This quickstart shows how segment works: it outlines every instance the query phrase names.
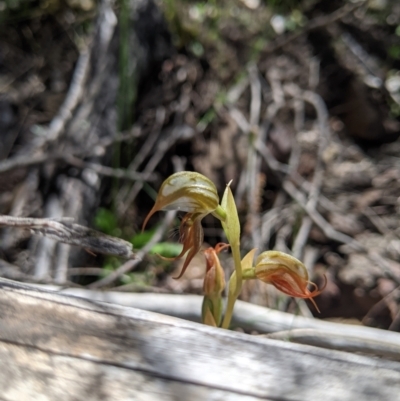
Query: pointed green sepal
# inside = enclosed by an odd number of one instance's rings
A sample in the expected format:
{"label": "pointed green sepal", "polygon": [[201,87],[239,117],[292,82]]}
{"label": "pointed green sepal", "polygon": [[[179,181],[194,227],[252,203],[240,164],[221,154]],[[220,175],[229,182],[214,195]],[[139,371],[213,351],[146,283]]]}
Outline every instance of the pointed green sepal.
{"label": "pointed green sepal", "polygon": [[230,182],[226,188],[221,203],[222,208],[226,211],[226,220],[221,222],[223,228],[228,240],[232,247],[240,243],[240,224],[236,206],[232,192],[230,188]]}

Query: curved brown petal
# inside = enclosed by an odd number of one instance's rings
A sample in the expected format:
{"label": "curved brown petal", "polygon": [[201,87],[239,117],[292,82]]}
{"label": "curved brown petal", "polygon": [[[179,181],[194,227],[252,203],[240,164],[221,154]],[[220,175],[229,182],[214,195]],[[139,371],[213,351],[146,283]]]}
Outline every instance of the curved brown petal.
{"label": "curved brown petal", "polygon": [[211,247],[205,250],[204,253],[206,260],[206,271],[204,279],[203,290],[204,294],[208,296],[213,296],[220,295],[226,285],[225,280],[224,272],[217,254],[231,245],[224,243],[219,243],[213,248]]}
{"label": "curved brown petal", "polygon": [[[322,292],[326,285],[327,281],[325,275],[325,282],[321,289],[318,289],[316,284],[307,280],[293,271],[289,270],[284,267],[280,267],[257,273],[256,274],[258,279],[273,285],[279,290],[287,295],[300,298],[309,299],[314,305],[318,312],[320,312],[313,298],[317,296]],[[311,292],[307,287],[310,283],[315,289]]]}
{"label": "curved brown petal", "polygon": [[181,258],[187,251],[188,253],[180,273],[177,277],[173,277],[178,280],[184,273],[188,266],[190,262],[198,252],[201,248],[203,241],[204,235],[203,230],[201,224],[201,219],[205,216],[197,214],[189,213],[183,217],[180,227],[180,241],[183,245],[182,252],[175,259]]}
{"label": "curved brown petal", "polygon": [[218,243],[215,247],[211,247],[205,250],[204,253],[206,260],[206,272],[208,272],[215,264],[219,262],[217,255],[219,253],[223,250],[231,246],[229,245],[231,244],[222,243]]}

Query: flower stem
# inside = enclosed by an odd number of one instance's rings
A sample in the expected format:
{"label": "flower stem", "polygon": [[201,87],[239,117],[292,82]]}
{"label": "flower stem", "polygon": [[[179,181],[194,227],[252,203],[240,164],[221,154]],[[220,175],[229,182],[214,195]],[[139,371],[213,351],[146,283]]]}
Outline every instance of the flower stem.
{"label": "flower stem", "polygon": [[233,313],[234,305],[241,291],[242,287],[242,271],[240,253],[240,245],[237,243],[231,245],[235,268],[235,272],[231,276],[229,285],[228,298],[224,319],[221,327],[227,329],[229,328],[231,321]]}
{"label": "flower stem", "polygon": [[219,204],[216,209],[212,212],[212,215],[220,220],[220,221],[225,222],[227,217],[227,216],[226,212]]}

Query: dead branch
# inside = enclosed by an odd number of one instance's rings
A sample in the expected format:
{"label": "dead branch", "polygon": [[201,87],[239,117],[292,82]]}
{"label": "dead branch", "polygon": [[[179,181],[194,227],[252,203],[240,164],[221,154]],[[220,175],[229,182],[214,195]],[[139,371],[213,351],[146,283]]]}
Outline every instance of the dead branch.
{"label": "dead branch", "polygon": [[365,338],[346,333],[347,326],[341,333],[333,333],[330,331],[318,329],[297,329],[278,332],[266,335],[269,338],[282,340],[302,344],[311,345],[323,348],[333,349],[343,351],[361,353],[396,360],[400,360],[400,348],[399,343],[387,342],[383,339],[377,336],[374,338]]}
{"label": "dead branch", "polygon": [[74,109],[76,108],[83,94],[85,81],[89,69],[91,53],[86,49],[81,52],[81,53],[78,59],[67,95],[57,114],[53,119],[49,125],[45,140],[48,141],[55,141],[64,129],[68,121],[72,118]]}
{"label": "dead branch", "polygon": [[22,156],[17,156],[13,158],[4,160],[0,162],[0,173],[5,173],[15,169],[20,168],[29,167],[41,164],[49,160],[49,155],[42,154],[39,154],[28,157],[26,155]]}
{"label": "dead branch", "polygon": [[[309,103],[312,104],[317,114],[319,130],[318,148],[316,156],[316,164],[314,170],[313,178],[309,188],[308,194],[307,207],[314,210],[316,209],[322,185],[324,174],[323,154],[327,146],[330,134],[328,124],[328,112],[325,103],[319,95],[310,91],[304,91],[302,92],[296,84],[285,85],[285,91],[295,98],[300,99]],[[304,247],[308,239],[308,236],[312,226],[312,220],[309,218],[304,218],[302,222],[299,232],[293,244],[293,256],[297,258],[301,258]]]}
{"label": "dead branch", "polygon": [[268,47],[264,52],[268,54],[268,53],[272,53],[280,49],[305,34],[309,32],[320,28],[325,27],[343,18],[365,4],[365,1],[362,0],[354,4],[347,4],[332,13],[328,15],[319,16],[311,20],[300,30],[291,34],[286,37],[278,37],[277,41]]}
{"label": "dead branch", "polygon": [[[361,352],[392,359],[400,360],[400,334],[364,326],[357,326],[323,321],[313,318],[298,316],[237,300],[233,318],[233,326],[240,327],[250,331],[257,331],[263,333],[272,333],[267,337],[296,342],[325,348],[342,350],[350,352]],[[148,293],[124,293],[112,291],[96,291],[79,288],[65,288],[49,285],[34,285],[36,287],[59,292],[65,294],[81,297],[92,301],[109,303],[146,310],[197,322],[201,321],[201,311],[202,297],[197,295],[164,294]]]}
{"label": "dead branch", "polygon": [[[70,401],[89,398],[94,401],[133,400],[139,397],[150,401],[167,400],[198,401],[219,399],[237,401],[323,399],[327,401],[360,399],[368,401],[397,399],[400,388],[400,363],[384,359],[376,359],[299,344],[279,341],[211,327],[137,309],[86,300],[42,290],[0,278],[0,309],[2,320],[0,327],[0,358],[5,361],[0,372],[0,391],[4,399],[23,401],[41,399],[45,401],[59,399]],[[399,334],[373,329],[348,326],[357,337],[365,330],[381,334],[398,348]],[[239,311],[245,321],[255,320],[276,313],[257,306],[252,315],[246,314],[244,308]],[[285,313],[287,325],[296,327],[298,318]],[[336,324],[320,321],[329,332],[337,332]],[[177,300],[181,308],[192,301],[180,295]],[[164,308],[174,302],[172,297],[161,299]],[[202,297],[195,296],[197,315]],[[317,323],[311,319],[306,319],[312,325]]]}
{"label": "dead branch", "polygon": [[129,259],[136,259],[137,255],[132,250],[132,244],[119,238],[113,237],[87,227],[65,221],[56,221],[51,219],[29,218],[15,217],[2,215],[0,218],[0,226],[28,229],[35,233],[43,235],[56,241],[80,247],[92,252],[97,253],[111,255]]}
{"label": "dead branch", "polygon": [[72,155],[66,155],[61,158],[71,165],[78,168],[84,169],[88,168],[101,175],[111,177],[125,179],[135,181],[153,181],[156,177],[156,173],[139,173],[133,170],[117,168],[113,168],[96,163],[86,162]]}
{"label": "dead branch", "polygon": [[[0,173],[5,173],[20,168],[30,167],[52,162],[65,162],[80,169],[84,169],[88,168],[101,175],[105,176],[125,179],[135,181],[150,181],[154,180],[156,176],[153,172],[147,173],[139,173],[135,171],[121,169],[119,168],[113,168],[96,163],[90,162],[86,162],[80,159],[79,156],[83,156],[85,152],[77,152],[73,154],[51,154],[45,153],[32,156],[20,156],[0,162]],[[85,156],[89,156],[86,153]]]}
{"label": "dead branch", "polygon": [[307,202],[303,194],[290,182],[286,181],[283,185],[284,190],[306,211],[315,224],[320,228],[327,237],[338,242],[345,244],[351,247],[356,250],[366,251],[364,247],[360,243],[349,236],[345,234],[341,233],[334,229],[328,221],[324,219],[320,213],[313,208],[310,208],[307,204]]}
{"label": "dead branch", "polygon": [[[40,236],[35,252],[35,260],[34,277],[38,279],[51,278],[52,258],[57,246],[57,241],[49,236]],[[55,221],[59,220],[63,217],[61,203],[57,196],[51,195],[46,203],[44,211],[44,216],[46,220],[50,218]]]}

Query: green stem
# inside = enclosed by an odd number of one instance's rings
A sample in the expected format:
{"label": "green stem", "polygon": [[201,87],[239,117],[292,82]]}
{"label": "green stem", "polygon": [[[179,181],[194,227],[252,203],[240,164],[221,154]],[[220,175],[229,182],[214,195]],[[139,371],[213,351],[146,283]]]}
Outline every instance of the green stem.
{"label": "green stem", "polygon": [[226,211],[219,205],[218,205],[216,209],[212,212],[212,215],[218,219],[223,222],[225,222],[227,217]]}
{"label": "green stem", "polygon": [[227,303],[226,310],[222,325],[221,327],[225,329],[229,329],[233,313],[234,305],[236,301],[237,297],[236,298],[233,294],[229,293],[228,295],[228,299]]}
{"label": "green stem", "polygon": [[233,313],[234,305],[241,291],[242,287],[242,271],[240,253],[240,244],[231,244],[233,259],[234,259],[235,271],[230,280],[235,280],[235,287],[231,289],[231,282],[229,285],[228,298],[226,310],[222,325],[222,328],[228,329],[230,325]]}

